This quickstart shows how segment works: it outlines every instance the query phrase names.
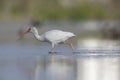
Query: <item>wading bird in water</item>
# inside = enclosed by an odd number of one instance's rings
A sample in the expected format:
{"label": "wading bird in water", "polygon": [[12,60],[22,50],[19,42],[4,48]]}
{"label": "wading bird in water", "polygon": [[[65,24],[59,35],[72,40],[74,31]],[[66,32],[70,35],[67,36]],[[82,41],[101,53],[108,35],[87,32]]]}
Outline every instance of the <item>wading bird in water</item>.
{"label": "wading bird in water", "polygon": [[52,44],[52,48],[50,52],[48,53],[56,53],[54,51],[55,45],[60,44],[58,43],[63,43],[69,45],[72,49],[74,52],[74,49],[71,43],[69,43],[65,42],[65,41],[74,36],[75,36],[75,34],[70,32],[67,32],[59,30],[52,30],[48,31],[41,35],[38,34],[38,31],[36,27],[31,27],[26,30],[28,31],[26,31],[22,34],[23,36],[28,33],[32,33],[37,40],[45,42],[48,42]]}

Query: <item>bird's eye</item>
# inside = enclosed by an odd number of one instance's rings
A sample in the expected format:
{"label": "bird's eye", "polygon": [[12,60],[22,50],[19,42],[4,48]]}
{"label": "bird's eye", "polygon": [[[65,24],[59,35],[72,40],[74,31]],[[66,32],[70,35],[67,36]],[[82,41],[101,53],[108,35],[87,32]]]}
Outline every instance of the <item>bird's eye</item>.
{"label": "bird's eye", "polygon": [[32,31],[31,30],[31,28],[28,28],[28,32]]}

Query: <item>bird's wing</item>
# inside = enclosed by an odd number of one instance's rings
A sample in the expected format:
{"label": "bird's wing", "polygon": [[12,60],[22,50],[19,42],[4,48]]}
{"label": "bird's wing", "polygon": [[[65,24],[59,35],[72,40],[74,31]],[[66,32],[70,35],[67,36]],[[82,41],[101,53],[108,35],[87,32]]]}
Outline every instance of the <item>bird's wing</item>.
{"label": "bird's wing", "polygon": [[44,35],[46,39],[52,42],[55,41],[57,41],[61,42],[66,40],[71,37],[75,35],[74,34],[70,32],[66,32],[59,30],[52,30],[47,32],[44,34]]}

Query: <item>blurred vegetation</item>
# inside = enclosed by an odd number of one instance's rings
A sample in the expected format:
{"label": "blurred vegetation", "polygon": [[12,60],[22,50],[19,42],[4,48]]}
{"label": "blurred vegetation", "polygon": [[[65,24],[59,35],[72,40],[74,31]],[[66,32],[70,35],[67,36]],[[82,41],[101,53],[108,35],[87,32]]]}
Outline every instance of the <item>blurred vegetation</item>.
{"label": "blurred vegetation", "polygon": [[105,38],[115,40],[120,40],[120,22],[118,21],[114,22],[114,24],[112,25],[109,23],[105,23],[107,24],[103,26],[105,26],[101,31],[101,32],[103,36],[103,38]]}
{"label": "blurred vegetation", "polygon": [[105,3],[104,0],[99,2],[99,0],[93,0],[91,3],[90,0],[0,0],[0,18],[19,18],[17,19],[21,18],[34,17],[40,19],[78,19],[76,20],[81,19],[114,19],[119,18],[119,12],[120,14],[119,6],[120,8],[119,3],[120,1],[118,0],[106,0],[109,1]]}

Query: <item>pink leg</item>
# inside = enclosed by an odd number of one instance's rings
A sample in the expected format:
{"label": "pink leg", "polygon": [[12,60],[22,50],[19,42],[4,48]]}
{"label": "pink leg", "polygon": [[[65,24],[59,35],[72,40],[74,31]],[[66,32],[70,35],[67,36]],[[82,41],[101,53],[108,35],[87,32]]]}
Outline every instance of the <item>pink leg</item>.
{"label": "pink leg", "polygon": [[63,43],[66,44],[71,47],[73,52],[75,51],[74,47],[73,47],[72,43],[67,43],[69,42],[65,43],[67,42]]}
{"label": "pink leg", "polygon": [[52,54],[56,53],[54,51],[54,49],[53,47],[49,53]]}
{"label": "pink leg", "polygon": [[55,45],[56,44],[52,43],[52,48],[50,52],[48,53],[52,54],[56,53],[54,51]]}

